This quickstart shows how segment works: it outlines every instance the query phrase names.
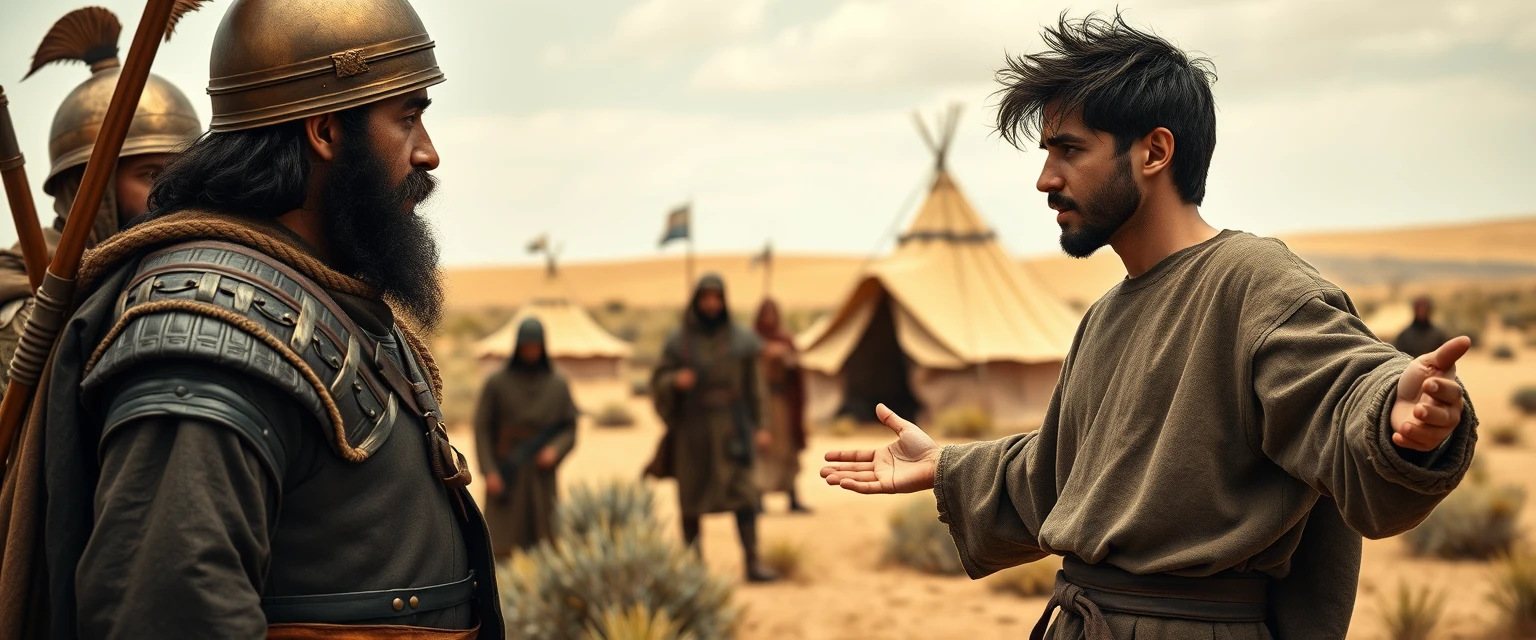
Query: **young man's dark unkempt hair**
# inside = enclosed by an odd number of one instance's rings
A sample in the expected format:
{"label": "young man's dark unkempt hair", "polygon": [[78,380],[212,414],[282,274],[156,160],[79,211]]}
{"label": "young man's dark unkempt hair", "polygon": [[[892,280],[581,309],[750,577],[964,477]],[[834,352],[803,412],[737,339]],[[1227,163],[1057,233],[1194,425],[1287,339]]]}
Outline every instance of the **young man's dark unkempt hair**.
{"label": "young man's dark unkempt hair", "polygon": [[996,129],[1012,145],[1037,140],[1050,123],[1047,118],[1059,118],[1080,111],[1085,126],[1114,135],[1118,154],[1127,153],[1133,142],[1160,126],[1171,131],[1177,144],[1172,163],[1172,178],[1184,201],[1198,205],[1203,201],[1206,177],[1216,142],[1215,107],[1210,85],[1216,78],[1208,58],[1190,57],[1161,37],[1132,28],[1117,11],[1111,18],[1093,14],[1074,22],[1061,13],[1056,26],[1043,29],[1048,51],[1008,58],[1008,66],[998,72],[1000,101]]}

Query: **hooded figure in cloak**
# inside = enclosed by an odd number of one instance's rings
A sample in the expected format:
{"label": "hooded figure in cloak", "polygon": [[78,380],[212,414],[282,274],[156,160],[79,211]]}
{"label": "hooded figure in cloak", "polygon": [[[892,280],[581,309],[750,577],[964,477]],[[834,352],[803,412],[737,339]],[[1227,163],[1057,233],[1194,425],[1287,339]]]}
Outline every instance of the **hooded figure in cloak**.
{"label": "hooded figure in cloak", "polygon": [[805,402],[805,387],[793,338],[783,328],[778,305],[771,299],[765,299],[759,309],[755,324],[756,332],[764,344],[761,356],[761,364],[766,390],[766,428],[772,441],[758,452],[757,478],[760,489],[765,492],[783,492],[788,495],[790,512],[807,514],[810,510],[799,501],[794,482],[801,468],[799,457],[807,442],[804,418]]}
{"label": "hooded figure in cloak", "polygon": [[557,469],[575,445],[577,412],[566,378],[552,368],[545,346],[544,326],[535,318],[527,318],[519,325],[514,350],[505,368],[491,375],[482,389],[474,420],[477,451],[482,475],[486,480],[486,500],[484,511],[491,536],[493,553],[498,557],[508,557],[516,550],[529,548],[552,536],[557,496]]}
{"label": "hooded figure in cloak", "polygon": [[769,433],[762,428],[758,360],[762,345],[753,334],[731,322],[726,302],[724,281],[716,274],[705,275],[697,285],[682,327],[668,338],[651,381],[652,398],[667,431],[646,474],[677,479],[684,542],[699,550],[700,516],[711,513],[734,512],[743,549],[746,578],[751,582],[771,582],[778,577],[758,564],[756,510],[761,497],[753,474],[754,448],[769,444]]}
{"label": "hooded figure in cloak", "polygon": [[1414,299],[1412,305],[1414,316],[1412,323],[1399,334],[1393,342],[1394,347],[1410,356],[1417,357],[1433,352],[1451,338],[1446,332],[1432,322],[1433,303],[1426,295]]}

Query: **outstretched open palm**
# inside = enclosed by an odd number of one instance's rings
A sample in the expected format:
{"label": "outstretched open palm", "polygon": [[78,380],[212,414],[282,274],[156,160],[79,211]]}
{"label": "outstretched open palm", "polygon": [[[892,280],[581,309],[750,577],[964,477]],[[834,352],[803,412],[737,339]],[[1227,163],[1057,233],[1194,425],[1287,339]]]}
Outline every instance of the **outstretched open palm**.
{"label": "outstretched open palm", "polygon": [[942,449],[924,432],[914,424],[900,417],[881,403],[876,408],[876,417],[886,426],[896,433],[898,439],[886,447],[876,450],[850,450],[830,451],[824,456],[829,464],[821,469],[820,475],[830,484],[863,494],[892,493],[909,493],[933,488],[935,473]]}

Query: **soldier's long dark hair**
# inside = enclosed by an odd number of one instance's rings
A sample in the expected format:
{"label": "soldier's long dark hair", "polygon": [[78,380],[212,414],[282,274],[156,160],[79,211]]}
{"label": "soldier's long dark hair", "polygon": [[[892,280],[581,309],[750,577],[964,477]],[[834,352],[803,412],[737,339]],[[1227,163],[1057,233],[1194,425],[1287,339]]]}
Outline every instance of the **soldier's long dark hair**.
{"label": "soldier's long dark hair", "polygon": [[[276,217],[302,206],[306,198],[311,167],[304,125],[302,120],[248,130],[204,134],[170,161],[156,180],[149,196],[149,210],[144,219],[150,219],[189,209],[210,210],[257,217]],[[351,109],[337,114],[344,126],[361,129],[366,118],[366,110]]]}
{"label": "soldier's long dark hair", "polygon": [[1093,13],[1080,20],[1069,20],[1063,12],[1056,25],[1043,30],[1046,52],[1009,57],[1005,68],[997,72],[1001,98],[998,109],[997,130],[1015,148],[1034,141],[1052,124],[1046,120],[1080,112],[1085,126],[1114,135],[1117,153],[1126,153],[1134,141],[1161,126],[1170,130],[1177,144],[1171,168],[1174,182],[1184,200],[1197,205],[1203,200],[1206,178],[1216,142],[1215,107],[1210,85],[1217,78],[1209,59],[1189,56],[1161,37],[1128,26],[1118,11],[1109,18]]}

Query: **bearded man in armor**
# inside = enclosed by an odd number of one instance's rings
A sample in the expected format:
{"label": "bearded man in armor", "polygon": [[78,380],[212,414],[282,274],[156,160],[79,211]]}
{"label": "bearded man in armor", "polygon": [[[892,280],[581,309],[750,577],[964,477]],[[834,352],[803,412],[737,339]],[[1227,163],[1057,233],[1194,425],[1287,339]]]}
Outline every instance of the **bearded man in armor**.
{"label": "bearded man in armor", "polygon": [[[47,632],[54,637],[207,638],[499,638],[504,637],[485,523],[467,491],[468,467],[447,440],[438,406],[441,379],[419,332],[430,331],[440,318],[442,299],[435,240],[416,207],[433,192],[439,158],[424,123],[429,87],[443,81],[426,29],[406,0],[237,0],[230,4],[214,39],[209,90],[214,108],[210,131],[169,164],[153,187],[145,219],[99,245],[80,268],[76,310],[64,329],[34,405],[30,437],[43,438],[44,517]],[[35,436],[39,410],[46,425]]]}
{"label": "bearded man in armor", "polygon": [[[102,7],[87,7],[70,12],[53,25],[35,53],[27,78],[48,64],[78,62],[87,64],[92,75],[69,93],[54,115],[49,138],[50,169],[43,183],[44,192],[53,197],[56,217],[52,225],[42,229],[50,256],[56,247],[121,72],[118,47],[121,24],[116,15]],[[190,101],[179,89],[161,77],[150,74],[133,117],[114,174],[105,193],[86,245],[92,248],[147,211],[147,202],[152,182],[177,150],[195,140],[203,131]],[[0,252],[0,387],[5,384],[8,366],[33,306],[32,292],[19,246]]]}

